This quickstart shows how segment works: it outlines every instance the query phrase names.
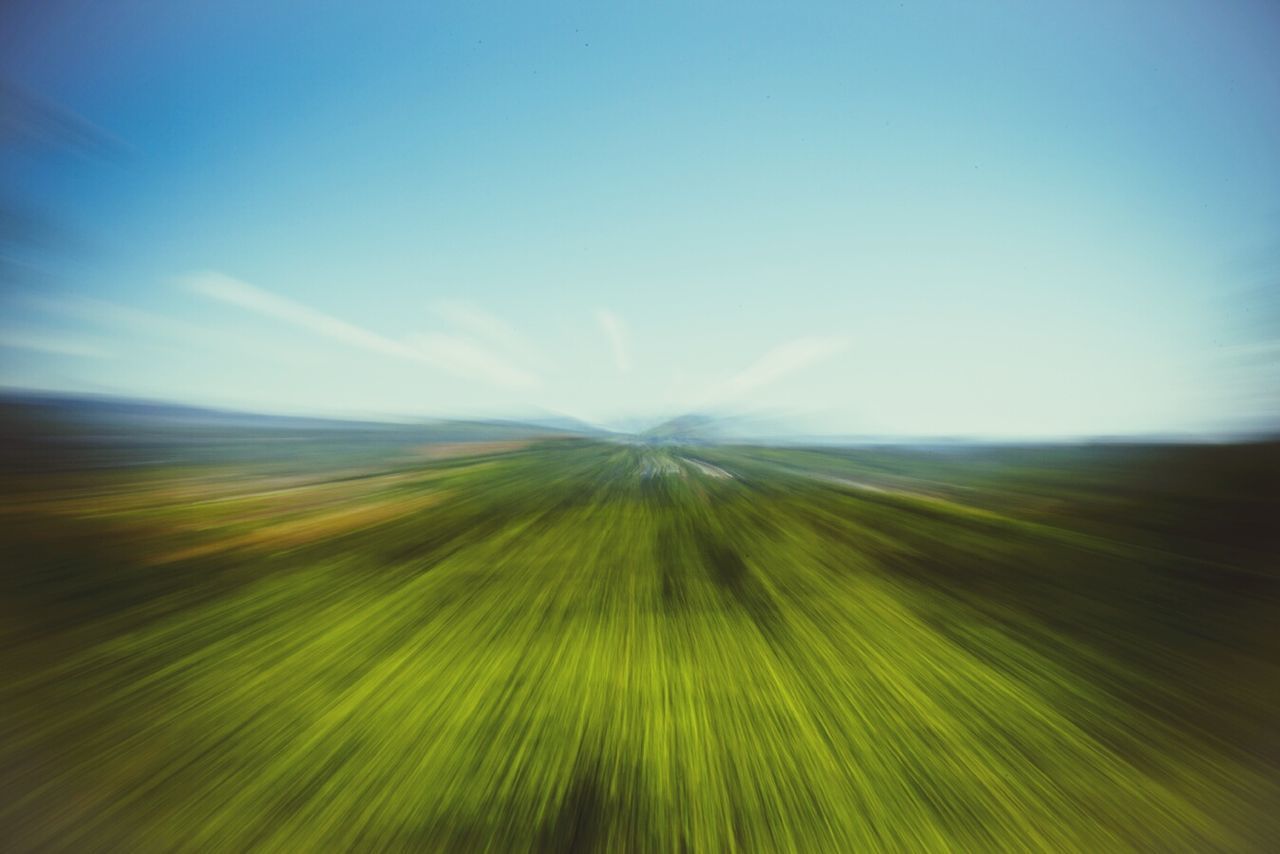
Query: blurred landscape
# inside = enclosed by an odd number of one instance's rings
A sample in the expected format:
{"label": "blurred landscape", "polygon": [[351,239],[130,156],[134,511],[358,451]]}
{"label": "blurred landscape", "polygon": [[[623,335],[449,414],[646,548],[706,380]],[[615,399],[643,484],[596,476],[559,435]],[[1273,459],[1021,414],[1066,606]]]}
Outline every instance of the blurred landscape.
{"label": "blurred landscape", "polygon": [[625,436],[515,423],[358,423],[249,415],[126,401],[22,396],[4,403],[3,571],[2,828],[9,850],[999,850],[1264,850],[1277,838],[1280,573],[1278,443],[808,447],[680,441],[701,418]]}
{"label": "blurred landscape", "polygon": [[1280,4],[1263,0],[748,4],[344,3],[4,0],[0,24],[0,853],[324,852],[844,854],[848,852],[1280,852]]}

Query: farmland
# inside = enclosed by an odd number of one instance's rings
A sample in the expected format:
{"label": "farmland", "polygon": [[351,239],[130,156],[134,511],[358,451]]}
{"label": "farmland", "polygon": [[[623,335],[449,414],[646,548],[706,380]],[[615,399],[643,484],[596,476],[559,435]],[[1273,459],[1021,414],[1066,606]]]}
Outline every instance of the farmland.
{"label": "farmland", "polygon": [[3,548],[2,831],[10,850],[836,851],[841,850],[1262,850],[1278,833],[1280,738],[1272,721],[1280,692],[1280,579],[1274,562],[1280,457],[1273,445],[838,449],[652,445],[567,437],[493,441],[415,454],[416,440],[366,454],[323,453],[278,466],[255,439],[256,455],[7,471],[0,525]]}

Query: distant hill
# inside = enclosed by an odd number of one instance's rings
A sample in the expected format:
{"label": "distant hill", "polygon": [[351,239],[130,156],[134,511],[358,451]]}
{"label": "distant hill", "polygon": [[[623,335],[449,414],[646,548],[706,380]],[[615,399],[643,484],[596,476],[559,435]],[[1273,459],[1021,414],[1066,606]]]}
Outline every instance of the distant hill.
{"label": "distant hill", "polygon": [[176,464],[198,462],[297,462],[325,457],[337,462],[352,461],[366,462],[405,453],[410,449],[438,443],[485,443],[586,435],[591,428],[494,420],[427,420],[416,422],[396,422],[263,414],[136,399],[35,393],[0,394],[0,465],[12,469],[39,469],[110,465]]}
{"label": "distant hill", "polygon": [[642,440],[654,444],[698,444],[713,443],[721,440],[724,434],[722,420],[712,416],[697,414],[686,414],[665,421],[642,432],[639,436]]}

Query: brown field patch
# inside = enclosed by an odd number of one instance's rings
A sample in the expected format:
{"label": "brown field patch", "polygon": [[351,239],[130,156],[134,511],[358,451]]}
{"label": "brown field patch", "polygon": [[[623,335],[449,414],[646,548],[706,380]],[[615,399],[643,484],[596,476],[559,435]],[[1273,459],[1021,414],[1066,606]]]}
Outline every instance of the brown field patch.
{"label": "brown field patch", "polygon": [[532,440],[508,440],[506,441],[456,442],[434,443],[418,446],[416,452],[430,459],[443,459],[470,456],[491,455],[509,453],[527,448],[532,444]]}
{"label": "brown field patch", "polygon": [[448,493],[436,492],[409,498],[386,499],[266,525],[249,532],[156,555],[150,562],[155,565],[202,557],[223,552],[242,549],[271,551],[292,548],[402,517],[440,503]]}

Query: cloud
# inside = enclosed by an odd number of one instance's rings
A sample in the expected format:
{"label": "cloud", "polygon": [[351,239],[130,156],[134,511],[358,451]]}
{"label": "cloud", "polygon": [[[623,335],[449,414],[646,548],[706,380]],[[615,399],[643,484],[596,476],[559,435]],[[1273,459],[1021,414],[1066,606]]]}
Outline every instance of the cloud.
{"label": "cloud", "polygon": [[458,376],[487,382],[496,386],[512,389],[533,389],[541,385],[538,377],[480,346],[473,341],[461,336],[434,333],[414,337],[410,340],[415,350],[427,361]]}
{"label": "cloud", "polygon": [[617,372],[624,373],[630,371],[631,363],[628,345],[628,337],[625,325],[621,319],[611,311],[606,309],[601,309],[596,312],[596,320],[609,339]]}
{"label": "cloud", "polygon": [[32,299],[27,303],[36,309],[99,327],[124,328],[138,334],[171,338],[187,341],[207,335],[207,327],[133,307],[85,296],[67,296],[54,298],[38,297]]}
{"label": "cloud", "polygon": [[109,358],[113,355],[97,341],[76,335],[53,333],[35,330],[6,329],[0,331],[0,347],[26,350],[54,355],[96,359]]}
{"label": "cloud", "polygon": [[466,337],[441,334],[425,334],[403,341],[384,336],[221,273],[201,273],[185,278],[185,283],[191,290],[206,297],[275,319],[351,346],[391,357],[424,363],[457,376],[481,381],[507,389],[531,389],[540,386],[539,378]]}
{"label": "cloud", "polygon": [[66,296],[54,298],[38,297],[25,301],[32,308],[95,327],[111,335],[112,357],[125,357],[131,354],[137,355],[139,346],[162,347],[168,350],[187,353],[196,348],[217,352],[233,349],[240,353],[252,353],[261,358],[302,364],[306,360],[293,349],[275,345],[256,336],[245,336],[234,329],[220,328],[125,305],[85,296]]}
{"label": "cloud", "polygon": [[729,380],[716,392],[710,395],[710,402],[725,402],[739,398],[776,382],[784,377],[837,355],[848,347],[848,339],[828,337],[802,337],[773,347],[754,362]]}
{"label": "cloud", "polygon": [[471,302],[455,299],[442,299],[432,303],[432,309],[435,314],[469,335],[508,347],[517,343],[520,337],[505,321],[487,312]]}
{"label": "cloud", "polygon": [[297,326],[319,335],[338,340],[353,346],[388,355],[412,359],[421,355],[403,343],[380,335],[220,273],[200,273],[186,278],[185,282],[190,289],[204,296]]}
{"label": "cloud", "polygon": [[485,344],[520,362],[545,367],[547,361],[545,355],[527,339],[505,321],[471,302],[455,299],[443,299],[431,303],[432,312],[469,337]]}

